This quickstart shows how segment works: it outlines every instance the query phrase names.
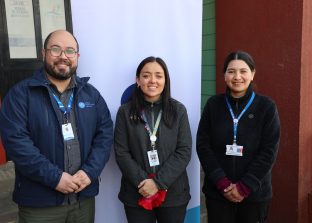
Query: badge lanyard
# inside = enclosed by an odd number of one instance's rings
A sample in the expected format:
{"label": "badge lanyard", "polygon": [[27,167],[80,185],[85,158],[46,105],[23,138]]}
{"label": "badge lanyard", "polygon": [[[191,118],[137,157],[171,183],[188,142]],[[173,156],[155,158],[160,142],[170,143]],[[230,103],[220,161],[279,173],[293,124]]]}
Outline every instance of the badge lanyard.
{"label": "badge lanyard", "polygon": [[239,115],[240,116],[236,117],[235,116],[232,109],[227,97],[225,95],[226,102],[232,118],[233,122],[233,133],[234,133],[233,145],[236,145],[237,131],[238,123],[240,119],[242,116],[250,106],[254,100],[255,94],[256,93],[252,92],[252,95],[247,104]]}
{"label": "badge lanyard", "polygon": [[155,148],[155,143],[157,139],[156,135],[160,122],[162,114],[162,110],[160,110],[154,127],[152,132],[150,127],[147,121],[146,115],[145,114],[143,109],[142,113],[142,117],[145,123],[145,128],[148,132],[150,137],[151,144],[153,151]]}
{"label": "badge lanyard", "polygon": [[66,123],[68,123],[68,115],[70,112],[72,106],[73,98],[73,91],[70,96],[69,101],[66,109],[63,104],[57,96],[53,93],[53,96],[57,103],[60,109],[63,113],[65,117]]}

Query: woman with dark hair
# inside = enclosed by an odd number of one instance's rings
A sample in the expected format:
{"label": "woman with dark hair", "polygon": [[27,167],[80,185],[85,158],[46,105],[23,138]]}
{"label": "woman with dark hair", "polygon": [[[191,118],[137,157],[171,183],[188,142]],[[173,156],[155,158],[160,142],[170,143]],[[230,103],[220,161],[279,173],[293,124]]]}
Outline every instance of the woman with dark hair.
{"label": "woman with dark hair", "polygon": [[182,104],[171,97],[170,92],[170,82],[169,73],[166,64],[161,58],[155,57],[147,57],[138,66],[136,74],[136,87],[129,101],[119,108],[116,119],[114,144],[117,163],[122,173],[121,186],[119,194],[119,199],[123,202],[127,219],[129,223],[173,223],[183,223],[186,212],[186,208],[190,198],[188,178],[186,168],[190,160],[192,143],[189,123],[186,108]]}
{"label": "woman with dark hair", "polygon": [[225,93],[209,98],[204,108],[197,132],[197,151],[205,177],[203,189],[206,199],[209,223],[250,223],[255,222],[264,223],[267,217],[269,205],[272,195],[271,171],[277,155],[280,136],[280,123],[275,103],[269,98],[255,93],[252,88],[252,82],[256,73],[254,59],[246,52],[239,51],[230,53],[224,63],[224,76],[227,87]]}

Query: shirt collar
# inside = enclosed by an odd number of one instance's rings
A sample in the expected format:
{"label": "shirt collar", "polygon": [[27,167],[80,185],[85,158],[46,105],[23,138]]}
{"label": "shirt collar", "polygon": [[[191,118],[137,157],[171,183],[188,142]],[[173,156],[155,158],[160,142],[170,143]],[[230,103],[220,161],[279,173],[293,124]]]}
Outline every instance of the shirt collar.
{"label": "shirt collar", "polygon": [[[71,90],[77,86],[76,75],[73,75],[71,78],[70,82],[66,90],[65,91]],[[47,76],[46,72],[44,77],[47,82],[49,87],[53,89],[53,91],[57,92],[59,93],[61,92],[58,92],[57,87],[51,82]]]}

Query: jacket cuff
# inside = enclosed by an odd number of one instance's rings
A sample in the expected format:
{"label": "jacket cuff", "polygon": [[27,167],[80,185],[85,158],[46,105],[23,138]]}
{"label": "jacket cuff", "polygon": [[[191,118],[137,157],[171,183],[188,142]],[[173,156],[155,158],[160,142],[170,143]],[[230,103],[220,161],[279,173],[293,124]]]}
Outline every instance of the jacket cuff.
{"label": "jacket cuff", "polygon": [[58,185],[61,179],[63,172],[61,169],[58,169],[57,172],[57,179],[51,186],[50,184],[51,188],[56,189],[56,188]]}
{"label": "jacket cuff", "polygon": [[244,183],[244,185],[248,186],[249,189],[253,192],[257,191],[260,187],[261,186],[261,182],[258,178],[253,175],[249,173],[250,174],[247,174],[239,181]]}
{"label": "jacket cuff", "polygon": [[220,192],[221,193],[223,194],[225,189],[229,186],[230,186],[232,182],[226,177],[225,177],[221,178],[221,179],[217,181],[216,186],[217,188]]}
{"label": "jacket cuff", "polygon": [[210,179],[215,185],[219,179],[226,177],[226,175],[224,171],[220,168],[218,168],[216,169],[208,175],[208,179]]}
{"label": "jacket cuff", "polygon": [[237,184],[236,182],[236,186],[238,191],[240,195],[246,198],[247,197],[248,197],[251,192],[251,189],[242,182],[240,180]]}
{"label": "jacket cuff", "polygon": [[156,184],[158,188],[158,189],[167,190],[168,190],[168,187],[163,183],[158,180],[157,177],[154,177],[153,179]]}
{"label": "jacket cuff", "polygon": [[84,171],[85,173],[89,178],[91,182],[97,179],[98,179],[98,177],[90,175],[92,174],[85,169],[87,168],[82,167],[80,170]]}

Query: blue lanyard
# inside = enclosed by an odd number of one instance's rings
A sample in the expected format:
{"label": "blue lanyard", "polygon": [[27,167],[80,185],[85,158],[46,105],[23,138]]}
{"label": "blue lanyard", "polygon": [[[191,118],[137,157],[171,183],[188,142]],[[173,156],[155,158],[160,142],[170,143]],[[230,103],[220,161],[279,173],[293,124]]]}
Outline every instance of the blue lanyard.
{"label": "blue lanyard", "polygon": [[60,109],[63,113],[67,121],[67,116],[70,112],[72,106],[73,98],[73,91],[70,96],[69,101],[66,109],[63,104],[57,96],[53,93],[53,96],[57,103]]}
{"label": "blue lanyard", "polygon": [[232,118],[233,120],[233,132],[234,134],[233,145],[236,145],[237,132],[238,124],[239,121],[242,116],[250,106],[252,103],[255,97],[255,93],[253,92],[252,91],[252,95],[247,104],[242,111],[238,116],[239,117],[235,117],[235,116],[232,109],[227,97],[225,95],[226,102]]}

